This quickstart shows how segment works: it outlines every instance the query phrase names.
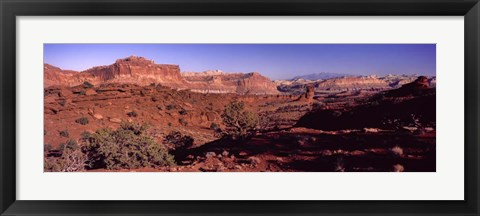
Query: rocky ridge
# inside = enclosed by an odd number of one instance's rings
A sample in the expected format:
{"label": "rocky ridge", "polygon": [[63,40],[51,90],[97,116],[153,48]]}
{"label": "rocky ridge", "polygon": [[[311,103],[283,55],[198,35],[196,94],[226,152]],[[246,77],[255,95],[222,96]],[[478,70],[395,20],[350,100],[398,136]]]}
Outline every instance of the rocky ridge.
{"label": "rocky ridge", "polygon": [[320,90],[332,90],[345,91],[352,90],[373,89],[378,90],[387,89],[390,87],[388,83],[374,76],[364,76],[360,77],[350,77],[336,78],[330,79],[316,83],[315,87]]}
{"label": "rocky ridge", "polygon": [[216,72],[188,73],[182,73],[183,76],[189,84],[191,91],[203,93],[226,93],[249,94],[279,94],[276,84],[269,79],[256,72],[248,73],[227,73],[215,71]]}
{"label": "rocky ridge", "polygon": [[219,70],[200,73],[181,73],[179,65],[165,64],[157,64],[153,61],[142,57],[131,56],[129,57],[117,60],[112,65],[94,67],[80,72],[63,70],[57,67],[47,64],[44,65],[44,86],[47,87],[56,85],[67,86],[75,86],[80,85],[86,82],[96,85],[108,83],[126,83],[146,86],[154,83],[180,90],[189,89],[194,92],[209,93],[226,93],[249,94],[277,94],[278,92],[275,84],[269,79],[257,73],[225,73]]}
{"label": "rocky ridge", "polygon": [[[257,72],[245,73],[229,73],[218,70],[212,70],[201,72],[181,72],[179,65],[167,64],[157,64],[153,61],[142,57],[131,56],[126,58],[116,60],[113,64],[104,66],[98,66],[79,72],[68,70],[63,70],[57,67],[47,64],[44,65],[44,86],[47,87],[56,85],[69,86],[76,86],[88,82],[94,85],[110,83],[125,83],[146,86],[154,83],[179,90],[183,90],[187,89],[193,92],[204,93],[231,93],[243,95],[285,94],[302,95],[306,86],[314,86],[314,92],[334,92],[367,90],[368,91],[379,91],[399,88],[405,84],[413,82],[419,75],[390,75],[379,77],[374,75],[370,76],[346,76],[324,79],[310,80],[302,77],[313,77],[311,76],[301,76],[297,79],[287,80],[279,80],[273,81]],[[435,87],[436,83],[436,77],[431,77],[426,79],[430,87]]]}
{"label": "rocky ridge", "polygon": [[[414,81],[420,76],[413,74],[415,75],[390,75],[379,77],[375,75],[367,76],[347,76],[322,80],[294,79],[296,80],[276,80],[274,81],[280,92],[294,94],[298,95],[303,94],[303,90],[308,86],[314,86],[316,92],[331,92],[354,91],[366,90],[369,91],[379,91],[399,88],[404,85]],[[436,77],[427,77],[428,85],[432,88],[436,86]]]}

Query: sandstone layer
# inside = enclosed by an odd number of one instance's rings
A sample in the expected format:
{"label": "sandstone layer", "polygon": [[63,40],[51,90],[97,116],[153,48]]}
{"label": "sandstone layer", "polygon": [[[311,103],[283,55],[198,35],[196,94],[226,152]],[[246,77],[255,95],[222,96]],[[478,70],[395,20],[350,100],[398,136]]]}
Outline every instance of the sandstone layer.
{"label": "sandstone layer", "polygon": [[243,74],[244,73],[196,73],[194,74],[190,73],[184,77],[189,83],[192,91],[196,92],[205,93],[226,93],[249,94],[277,94],[278,92],[276,84],[267,78],[256,72]]}
{"label": "sandstone layer", "polygon": [[181,73],[179,65],[165,64],[157,64],[153,61],[142,57],[131,56],[123,59],[116,60],[114,64],[94,67],[80,72],[65,70],[59,68],[48,64],[44,64],[44,83],[45,87],[57,85],[64,86],[76,86],[87,82],[95,85],[111,83],[125,83],[145,86],[153,84],[157,84],[181,90],[188,89],[195,92],[208,93],[225,93],[248,94],[278,94],[276,85],[269,79],[257,73],[224,73],[220,71],[215,71],[200,73]]}

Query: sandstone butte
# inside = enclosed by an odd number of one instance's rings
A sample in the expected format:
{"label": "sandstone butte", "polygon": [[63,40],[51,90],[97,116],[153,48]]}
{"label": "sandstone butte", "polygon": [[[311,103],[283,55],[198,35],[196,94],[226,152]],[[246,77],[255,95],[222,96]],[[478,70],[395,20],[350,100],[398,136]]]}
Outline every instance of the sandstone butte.
{"label": "sandstone butte", "polygon": [[226,93],[249,94],[278,94],[276,86],[271,80],[256,72],[250,73],[187,73],[183,77],[179,65],[165,64],[157,64],[153,61],[142,57],[131,56],[126,58],[116,60],[113,64],[105,66],[98,66],[80,72],[68,70],[63,70],[59,68],[48,64],[44,64],[44,87],[57,85],[62,86],[76,86],[88,82],[94,85],[106,83],[127,83],[145,86],[154,83],[169,87],[176,89],[189,89],[194,92],[211,93]]}
{"label": "sandstone butte", "polygon": [[315,85],[315,87],[320,90],[337,90],[341,91],[350,90],[373,89],[380,90],[387,89],[391,88],[390,87],[389,83],[383,80],[377,79],[379,78],[368,76],[363,77],[348,77],[336,78],[325,80]]}

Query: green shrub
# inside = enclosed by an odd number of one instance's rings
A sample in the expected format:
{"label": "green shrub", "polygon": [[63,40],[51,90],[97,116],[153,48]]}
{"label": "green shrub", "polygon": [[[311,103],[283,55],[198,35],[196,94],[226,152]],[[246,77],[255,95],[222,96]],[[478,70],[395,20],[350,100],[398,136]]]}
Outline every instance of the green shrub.
{"label": "green shrub", "polygon": [[63,137],[67,137],[68,139],[69,135],[69,131],[67,130],[62,130],[64,131],[60,131],[59,134],[59,135]]}
{"label": "green shrub", "polygon": [[114,130],[107,128],[102,128],[91,134],[84,134],[82,150],[87,156],[89,160],[89,164],[90,168],[127,169],[152,166],[153,167],[175,165],[172,154],[171,156],[164,146],[155,142],[153,138],[145,135],[146,126],[142,125],[123,122],[118,130]]}
{"label": "green shrub", "polygon": [[245,104],[242,102],[232,102],[226,106],[222,115],[221,116],[226,127],[226,133],[234,138],[245,138],[249,136],[255,129],[259,122],[259,118],[257,114],[253,112],[245,110]]}
{"label": "green shrub", "polygon": [[52,145],[48,144],[44,144],[44,152],[48,152],[52,150],[53,150],[53,149]]}
{"label": "green shrub", "polygon": [[180,117],[179,122],[182,126],[187,126],[188,124],[188,123],[185,119],[181,118]]}
{"label": "green shrub", "polygon": [[127,116],[132,117],[136,117],[139,115],[134,111],[130,111],[132,112],[128,112],[127,115]]}
{"label": "green shrub", "polygon": [[67,101],[65,100],[59,100],[58,102],[61,106],[65,106]]}
{"label": "green shrub", "polygon": [[64,151],[60,157],[44,157],[44,171],[49,172],[77,172],[85,170],[86,164],[86,155],[79,150],[81,149],[73,150],[68,149]]}
{"label": "green shrub", "polygon": [[94,85],[86,81],[83,83],[83,86],[86,88],[90,88],[94,87]]}
{"label": "green shrub", "polygon": [[172,104],[170,104],[166,106],[166,109],[169,110],[176,109],[176,106]]}
{"label": "green shrub", "polygon": [[187,113],[187,111],[186,110],[182,108],[179,112],[180,115],[186,115]]}
{"label": "green shrub", "polygon": [[215,130],[217,130],[219,127],[219,125],[215,123],[211,123],[210,128],[210,129]]}
{"label": "green shrub", "polygon": [[87,125],[89,122],[88,118],[86,117],[82,117],[80,118],[75,120],[76,123],[83,125]]}
{"label": "green shrub", "polygon": [[211,123],[210,128],[210,129],[214,131],[214,135],[215,137],[220,138],[224,136],[224,134],[222,130],[219,125],[215,123]]}
{"label": "green shrub", "polygon": [[192,137],[186,135],[182,135],[180,132],[176,131],[171,131],[165,138],[165,142],[169,143],[173,145],[175,149],[180,148],[188,148],[192,146],[193,146],[194,140]]}
{"label": "green shrub", "polygon": [[121,128],[127,130],[131,131],[136,135],[140,135],[146,131],[149,127],[149,125],[147,124],[138,124],[126,122],[121,122]]}
{"label": "green shrub", "polygon": [[80,136],[82,140],[88,138],[91,134],[91,133],[87,131],[83,131],[85,132],[82,132]]}
{"label": "green shrub", "polygon": [[331,114],[335,117],[340,117],[343,113],[340,111],[337,110],[335,111]]}
{"label": "green shrub", "polygon": [[[70,139],[66,143],[62,143],[59,148],[60,155],[48,157],[50,156],[45,155],[44,162],[44,171],[49,172],[74,172],[83,171],[85,168],[87,159],[85,154],[81,152],[79,146],[75,140]],[[46,144],[44,148],[46,152],[50,152],[50,150],[53,150],[49,144]]]}
{"label": "green shrub", "polygon": [[76,141],[72,139],[70,139],[65,143],[60,144],[59,150],[64,151],[68,149],[69,150],[73,150],[73,151],[78,149],[79,147]]}

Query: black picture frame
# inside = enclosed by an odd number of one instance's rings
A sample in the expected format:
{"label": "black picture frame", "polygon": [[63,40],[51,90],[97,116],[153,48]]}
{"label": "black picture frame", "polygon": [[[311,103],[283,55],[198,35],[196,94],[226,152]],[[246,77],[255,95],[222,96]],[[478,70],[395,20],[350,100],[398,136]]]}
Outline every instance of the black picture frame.
{"label": "black picture frame", "polygon": [[[319,215],[426,215],[479,215],[479,149],[478,145],[479,119],[478,113],[479,98],[480,22],[480,5],[478,0],[320,0],[279,0],[275,1],[265,0],[203,0],[199,1],[191,0],[107,0],[100,1],[88,0],[70,0],[66,1],[54,0],[0,0],[1,21],[0,96],[1,111],[0,116],[0,192],[0,215],[214,215],[294,215],[298,214]],[[232,15],[259,16],[269,15],[288,16],[296,15],[300,16],[311,15],[315,16],[330,15],[340,16],[363,15],[398,15],[402,16],[419,15],[464,16],[465,20],[465,168],[465,201],[459,201],[322,201],[140,201],[29,201],[16,199],[16,57],[16,16],[44,16],[66,15],[90,16],[94,15],[107,16],[120,16],[204,15],[228,16]]]}

